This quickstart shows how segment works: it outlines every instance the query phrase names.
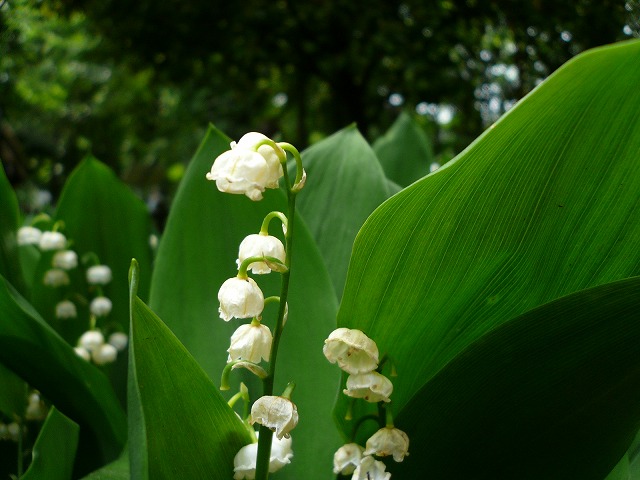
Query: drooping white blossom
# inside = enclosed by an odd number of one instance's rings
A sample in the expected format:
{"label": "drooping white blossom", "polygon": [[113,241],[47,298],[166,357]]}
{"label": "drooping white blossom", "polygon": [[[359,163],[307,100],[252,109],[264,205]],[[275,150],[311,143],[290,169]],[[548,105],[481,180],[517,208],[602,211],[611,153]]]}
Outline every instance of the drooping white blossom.
{"label": "drooping white blossom", "polygon": [[383,375],[376,371],[358,374],[352,374],[347,378],[346,387],[342,392],[346,395],[355,398],[361,398],[369,402],[374,403],[382,401],[386,402],[390,401],[390,396],[393,391],[393,385],[391,381]]}
{"label": "drooping white blossom", "polygon": [[243,279],[236,277],[232,277],[223,283],[218,293],[218,299],[220,303],[219,311],[220,317],[227,322],[233,318],[251,318],[259,316],[262,312],[264,308],[264,297],[262,292],[254,280],[250,278]]}
{"label": "drooping white blossom", "polygon": [[25,419],[30,420],[41,420],[45,418],[46,414],[46,407],[39,394],[34,392],[29,395],[28,404],[25,413]]}
{"label": "drooping white blossom", "polygon": [[386,467],[384,463],[376,460],[371,456],[364,456],[360,463],[353,473],[352,480],[389,480],[391,477],[391,473],[386,472]]}
{"label": "drooping white blossom", "polygon": [[409,447],[409,438],[405,432],[394,427],[384,427],[379,430],[367,440],[364,455],[388,456],[392,455],[395,462],[402,462],[405,456],[409,455],[408,451]]}
{"label": "drooping white blossom", "polygon": [[83,333],[78,342],[78,346],[83,348],[90,352],[97,350],[104,342],[104,336],[100,331],[96,330],[90,330]]}
{"label": "drooping white blossom", "polygon": [[52,262],[53,267],[58,268],[65,270],[70,270],[74,268],[78,265],[78,257],[76,252],[72,250],[62,250],[55,253],[53,257]]}
{"label": "drooping white blossom", "polygon": [[[261,145],[257,151],[266,160],[268,167],[268,179],[266,185],[267,188],[278,188],[278,181],[283,175],[283,168],[278,155],[272,146],[268,145]],[[236,148],[245,148],[253,150],[257,144],[265,140],[270,140],[264,135],[257,132],[249,132],[242,137],[236,144]],[[276,146],[280,155],[285,156],[284,151]]]}
{"label": "drooping white blossom", "polygon": [[270,330],[267,326],[257,323],[253,323],[242,325],[232,334],[230,347],[227,351],[229,351],[228,362],[234,361],[240,359],[255,363],[259,363],[263,358],[265,361],[269,360],[272,341],[272,335]]}
{"label": "drooping white blossom", "polygon": [[122,332],[115,332],[110,335],[108,339],[108,343],[112,345],[119,351],[123,351],[127,347],[128,341],[128,335]]}
{"label": "drooping white blossom", "polygon": [[19,229],[17,233],[17,241],[19,245],[39,245],[42,234],[41,230],[37,228],[30,226],[24,226]]}
{"label": "drooping white blossom", "polygon": [[97,317],[101,317],[109,315],[112,309],[112,302],[109,298],[102,296],[98,296],[93,299],[90,304],[90,312]]}
{"label": "drooping white blossom", "polygon": [[[276,237],[266,234],[250,234],[240,243],[238,258],[236,262],[239,268],[242,262],[248,258],[253,257],[273,257],[284,263],[286,258],[284,245],[281,240]],[[250,264],[249,269],[255,274],[267,274],[271,272],[271,268],[264,262],[254,262]]]}
{"label": "drooping white blossom", "polygon": [[65,248],[67,240],[63,234],[59,232],[46,231],[42,233],[39,243],[39,248],[44,251],[61,250]]}
{"label": "drooping white blossom", "polygon": [[352,474],[357,466],[359,465],[362,458],[363,447],[355,443],[350,443],[342,446],[335,452],[333,460],[333,473],[337,474],[348,475]]}
{"label": "drooping white blossom", "polygon": [[288,436],[290,431],[298,424],[298,413],[296,405],[290,400],[286,398],[278,396],[263,396],[256,400],[252,406],[250,424],[257,423],[265,426],[274,431],[278,439]]}
{"label": "drooping white blossom", "polygon": [[[254,443],[243,446],[238,452],[234,458],[234,480],[251,480],[255,479],[255,472],[257,460],[257,455],[258,443]],[[269,472],[273,473],[279,470],[284,466],[290,463],[293,456],[291,445],[292,441],[291,437],[279,439],[274,436],[270,455]],[[259,432],[256,432],[256,437],[259,437]]]}
{"label": "drooping white blossom", "polygon": [[103,365],[111,363],[115,361],[117,357],[117,349],[112,345],[108,343],[103,343],[98,347],[91,352],[91,357],[94,363],[98,365]]}
{"label": "drooping white blossom", "polygon": [[326,340],[323,348],[323,352],[326,358],[332,363],[338,363],[339,367],[348,373],[355,374],[368,372],[377,369],[379,353],[376,343],[360,330],[344,328],[338,328],[332,332]]}
{"label": "drooping white blossom", "polygon": [[43,281],[44,285],[51,287],[58,287],[70,284],[70,280],[67,272],[61,269],[54,268],[46,271],[44,277]]}
{"label": "drooping white blossom", "polygon": [[55,307],[55,312],[56,318],[62,319],[75,318],[77,317],[77,309],[75,304],[69,300],[64,300],[57,303]]}
{"label": "drooping white blossom", "polygon": [[88,268],[86,272],[86,276],[87,282],[91,285],[105,285],[109,283],[112,279],[112,272],[109,266],[105,265],[95,265]]}

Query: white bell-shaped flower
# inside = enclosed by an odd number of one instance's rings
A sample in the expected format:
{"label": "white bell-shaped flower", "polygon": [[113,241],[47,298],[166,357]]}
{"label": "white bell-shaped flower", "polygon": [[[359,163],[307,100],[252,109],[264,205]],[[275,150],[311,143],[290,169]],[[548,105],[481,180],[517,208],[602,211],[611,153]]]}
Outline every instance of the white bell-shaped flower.
{"label": "white bell-shaped flower", "polygon": [[103,317],[109,315],[112,309],[112,302],[108,297],[100,296],[93,299],[90,304],[90,312],[97,317]]}
{"label": "white bell-shaped flower", "polygon": [[224,282],[220,288],[218,294],[218,299],[220,303],[219,311],[220,317],[227,322],[233,318],[251,318],[259,316],[262,312],[264,308],[264,297],[261,290],[253,279],[249,278],[243,279],[236,277],[232,277]]}
{"label": "white bell-shaped flower", "polygon": [[[258,443],[253,443],[244,446],[238,452],[234,458],[234,480],[242,480],[244,479],[251,480],[255,479],[255,473],[257,458]],[[270,455],[269,472],[273,473],[279,470],[284,466],[290,463],[293,456],[291,445],[292,443],[291,437],[279,439],[274,436]],[[259,431],[255,434],[259,439]]]}
{"label": "white bell-shaped flower", "polygon": [[346,395],[355,398],[361,398],[369,402],[374,403],[382,401],[386,402],[390,401],[390,396],[393,391],[393,385],[391,381],[383,375],[375,371],[359,374],[350,374],[346,383],[347,388],[342,391]]}
{"label": "white bell-shaped flower", "polygon": [[105,265],[96,265],[88,268],[86,272],[86,276],[87,282],[91,285],[105,285],[109,283],[112,279],[112,272],[109,266]]}
{"label": "white bell-shaped flower", "polygon": [[81,346],[78,346],[74,348],[75,353],[86,361],[90,361],[91,357],[91,353],[85,348]]}
{"label": "white bell-shaped flower", "polygon": [[98,365],[103,365],[107,364],[112,363],[116,360],[117,356],[117,349],[112,345],[108,343],[104,343],[95,349],[91,353],[91,357],[94,363]]}
{"label": "white bell-shaped flower", "polygon": [[55,307],[55,312],[56,318],[62,319],[75,318],[77,317],[77,309],[75,304],[69,300],[64,300],[57,303]]}
{"label": "white bell-shaped flower", "polygon": [[252,406],[250,423],[252,424],[256,422],[269,428],[274,431],[278,439],[289,436],[289,432],[298,424],[298,413],[296,405],[290,400],[286,398],[278,396],[263,396],[256,400]]}
{"label": "white bell-shaped flower", "polygon": [[327,359],[332,363],[338,363],[339,367],[348,373],[355,374],[369,372],[377,368],[379,353],[376,343],[360,330],[344,328],[338,328],[331,333],[329,337],[325,341],[323,352]]}
{"label": "white bell-shaped flower", "polygon": [[82,347],[88,351],[91,352],[98,349],[104,342],[104,338],[103,334],[99,331],[95,330],[90,330],[83,333],[78,342],[78,346]]}
{"label": "white bell-shaped flower", "polygon": [[25,418],[28,420],[43,420],[46,415],[46,407],[39,394],[34,392],[35,393],[30,394],[29,397],[28,405],[25,412]]}
{"label": "white bell-shaped flower", "polygon": [[67,240],[63,234],[59,232],[45,231],[47,232],[43,232],[40,238],[39,245],[40,249],[44,251],[61,250],[65,248]]}
{"label": "white bell-shaped flower", "polygon": [[[257,151],[266,160],[269,169],[267,182],[265,186],[268,188],[279,188],[278,181],[283,175],[283,168],[278,155],[272,146],[268,145],[261,145]],[[246,148],[251,150],[255,150],[255,145],[265,140],[269,140],[269,138],[262,134],[257,132],[249,132],[242,137],[236,144],[236,148]],[[286,155],[283,150],[278,147],[280,155],[284,156]]]}
{"label": "white bell-shaped flower", "polygon": [[335,452],[333,460],[333,473],[344,475],[351,475],[359,464],[362,458],[363,447],[355,443],[350,443],[342,446]]}
{"label": "white bell-shaped flower", "polygon": [[269,361],[272,339],[272,334],[268,327],[257,322],[253,322],[249,324],[242,325],[232,334],[230,347],[227,351],[229,351],[228,362],[242,359],[255,363],[259,363],[262,359]]}
{"label": "white bell-shaped flower", "polygon": [[127,347],[128,343],[128,337],[126,333],[120,332],[115,332],[110,335],[108,339],[108,343],[114,346],[117,351],[122,351]]}
{"label": "white bell-shaped flower", "polygon": [[78,265],[78,257],[76,252],[71,250],[63,250],[55,253],[53,257],[52,262],[53,267],[58,268],[65,270],[70,270],[74,268]]}
{"label": "white bell-shaped flower", "polygon": [[42,235],[42,231],[37,228],[30,226],[24,226],[19,229],[17,233],[17,239],[18,245],[39,245],[40,240]]}
{"label": "white bell-shaped flower", "polygon": [[352,480],[389,480],[391,477],[391,473],[386,472],[386,467],[384,463],[376,460],[371,456],[365,456],[353,473]]}
{"label": "white bell-shaped flower", "polygon": [[46,270],[43,281],[44,285],[51,287],[58,287],[70,284],[69,276],[65,270],[55,268],[55,269]]}
{"label": "white bell-shaped flower", "polygon": [[206,174],[207,180],[215,181],[218,191],[235,194],[243,194],[254,201],[262,200],[262,194],[267,187],[270,176],[269,166],[264,157],[255,151],[233,145],[232,149],[224,152],[215,159],[210,172]]}
{"label": "white bell-shaped flower", "polygon": [[405,432],[394,427],[384,427],[379,430],[367,440],[364,455],[388,456],[392,455],[395,462],[402,462],[405,456],[409,455],[408,451],[409,447],[409,438]]}
{"label": "white bell-shaped flower", "polygon": [[[284,263],[286,258],[284,245],[279,238],[266,234],[250,234],[240,244],[237,262],[239,268],[241,263],[248,258],[253,257],[273,257]],[[264,262],[254,262],[250,264],[249,269],[255,274],[267,274],[271,272],[271,268]]]}

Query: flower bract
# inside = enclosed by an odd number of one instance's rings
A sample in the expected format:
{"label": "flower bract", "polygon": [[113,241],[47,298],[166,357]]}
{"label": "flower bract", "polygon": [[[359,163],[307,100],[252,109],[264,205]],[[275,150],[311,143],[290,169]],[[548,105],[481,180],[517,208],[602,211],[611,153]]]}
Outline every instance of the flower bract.
{"label": "flower bract", "polygon": [[[234,480],[253,480],[255,476],[258,443],[253,443],[244,446],[238,452],[234,458]],[[291,437],[279,439],[274,436],[272,444],[269,467],[269,472],[273,473],[279,470],[284,466],[290,463],[293,456],[291,445],[292,443]],[[259,437],[259,432],[256,432],[256,436]]]}
{"label": "flower bract", "polygon": [[405,432],[394,427],[384,427],[379,430],[367,440],[364,455],[388,456],[392,455],[395,462],[402,462],[405,456],[408,456],[409,438]]}
{"label": "flower bract", "polygon": [[369,372],[377,368],[379,352],[376,343],[360,330],[344,328],[338,328],[332,332],[326,341],[323,350],[325,356],[332,363],[338,363],[341,369],[351,374],[355,374]]}
{"label": "flower bract", "polygon": [[360,398],[373,403],[381,401],[390,402],[390,396],[393,391],[393,385],[391,381],[383,375],[375,371],[366,373],[349,375],[346,384],[347,388],[342,391],[346,395],[355,398]]}
{"label": "flower bract", "polygon": [[[237,262],[238,268],[244,260],[251,257],[265,257],[267,256],[276,258],[285,264],[285,249],[281,240],[274,236],[263,234],[252,234],[244,238],[240,245]],[[271,272],[271,268],[264,262],[254,262],[250,264],[249,269],[255,274],[267,274]]]}
{"label": "flower bract", "polygon": [[278,439],[288,436],[290,431],[298,424],[298,413],[296,405],[290,400],[286,398],[278,396],[263,396],[256,400],[251,409],[251,424],[256,422],[269,428],[274,431]]}
{"label": "flower bract", "polygon": [[355,443],[350,443],[342,446],[335,452],[333,460],[333,473],[337,474],[348,475],[352,474],[357,466],[360,464],[364,448]]}
{"label": "flower bract", "polygon": [[264,308],[264,297],[262,292],[254,280],[250,278],[243,279],[236,277],[232,277],[224,282],[220,288],[218,294],[218,299],[220,303],[219,311],[220,317],[227,322],[233,318],[250,318],[259,316],[262,312]]}
{"label": "flower bract", "polygon": [[255,363],[259,363],[263,358],[266,362],[269,360],[272,341],[272,335],[270,330],[267,326],[257,323],[252,322],[251,324],[242,325],[232,334],[230,347],[227,351],[229,352],[228,362],[242,359]]}
{"label": "flower bract", "polygon": [[384,463],[376,460],[371,456],[365,456],[353,473],[352,480],[388,480],[391,478],[391,474],[386,471],[386,467]]}

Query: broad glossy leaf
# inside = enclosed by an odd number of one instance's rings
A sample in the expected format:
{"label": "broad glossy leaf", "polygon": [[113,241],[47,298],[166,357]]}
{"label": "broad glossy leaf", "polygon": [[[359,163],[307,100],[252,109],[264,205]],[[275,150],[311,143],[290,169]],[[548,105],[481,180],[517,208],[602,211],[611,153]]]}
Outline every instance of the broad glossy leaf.
{"label": "broad glossy leaf", "polygon": [[338,297],[342,295],[351,251],[356,234],[370,213],[391,195],[391,189],[374,152],[355,126],[352,125],[307,148],[302,154],[304,167],[308,174],[306,185],[297,198],[299,209],[312,234],[325,261]]}
{"label": "broad glossy leaf", "polygon": [[434,157],[430,140],[420,126],[408,113],[403,111],[385,134],[374,142],[373,148],[387,177],[399,185],[406,186],[410,184],[429,173],[429,169]]}
{"label": "broad glossy leaf", "polygon": [[[159,249],[152,281],[150,305],[159,314],[217,385],[226,360],[230,336],[241,322],[237,320],[226,323],[218,317],[217,291],[223,282],[237,273],[235,261],[240,243],[245,236],[258,232],[264,216],[272,210],[287,211],[284,192],[269,189],[261,202],[253,202],[243,196],[219,193],[213,183],[205,180],[205,175],[217,155],[229,148],[229,139],[216,129],[211,128],[189,166],[175,199]],[[323,341],[335,327],[336,298],[322,259],[301,218],[297,217],[294,224],[295,234],[289,297],[289,317],[279,352],[275,391],[281,392],[290,380],[298,384],[293,396],[302,417],[293,435],[295,460],[278,474],[280,478],[300,478],[329,464],[339,439],[335,425],[329,420],[339,374],[324,358],[322,351]],[[279,295],[280,288],[279,275],[254,276],[266,295]],[[267,325],[273,327],[276,308],[269,305],[262,316]],[[272,235],[281,235],[280,226],[274,221],[269,229]],[[254,387],[250,392],[256,399],[262,392]]]}
{"label": "broad glossy leaf", "polygon": [[14,414],[19,415],[23,415],[27,400],[27,386],[23,380],[5,366],[0,363],[0,411],[11,418]]}
{"label": "broad glossy leaf", "polygon": [[374,212],[360,232],[355,245],[337,324],[362,329],[396,360],[400,374],[395,381],[394,403],[400,408],[424,383],[472,342],[513,317],[563,295],[640,273],[640,99],[640,89],[630,88],[640,82],[640,43],[634,42],[586,53],[559,70],[453,161],[393,197]]}
{"label": "broad glossy leaf", "polygon": [[17,246],[16,233],[19,226],[19,215],[18,202],[14,192],[7,178],[2,166],[0,166],[0,274],[8,280],[23,294],[25,293],[25,286],[20,266]]}
{"label": "broad glossy leaf", "polygon": [[85,469],[92,469],[118,456],[126,438],[126,419],[107,379],[98,369],[78,357],[70,346],[51,329],[30,304],[19,295],[8,282],[0,277],[0,362],[23,379],[31,386],[37,389],[63,413],[80,425],[81,429],[79,456]]}
{"label": "broad glossy leaf", "polygon": [[640,276],[577,292],[534,309],[502,325],[470,345],[419,390],[395,419],[397,426],[406,431],[411,439],[411,456],[393,470],[402,478],[410,478],[421,473],[432,478],[463,478],[494,479],[498,478],[547,479],[574,478],[600,480],[608,474],[626,451],[640,425]]}
{"label": "broad glossy leaf", "polygon": [[[129,464],[129,457],[128,448],[125,448],[120,458],[109,464],[97,470],[86,476],[83,480],[130,480],[131,478]],[[140,445],[136,448],[141,449]]]}
{"label": "broad glossy leaf", "polygon": [[132,281],[129,392],[134,394],[129,397],[129,406],[137,411],[130,418],[130,438],[138,440],[130,445],[137,455],[132,458],[131,474],[135,478],[166,479],[187,478],[230,479],[233,474],[233,458],[240,448],[251,441],[249,433],[196,361],[167,327],[135,294],[136,284],[139,280],[136,261],[132,265]]}
{"label": "broad glossy leaf", "polygon": [[79,425],[64,415],[54,407],[52,407],[34,445],[32,453],[32,462],[22,478],[24,480],[38,480],[42,479],[53,480],[68,480],[72,475],[79,435]]}

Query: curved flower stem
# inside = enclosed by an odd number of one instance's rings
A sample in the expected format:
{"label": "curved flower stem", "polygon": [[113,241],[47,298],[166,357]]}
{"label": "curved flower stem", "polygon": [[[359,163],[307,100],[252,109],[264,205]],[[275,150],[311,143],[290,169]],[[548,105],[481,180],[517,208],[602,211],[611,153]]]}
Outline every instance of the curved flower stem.
{"label": "curved flower stem", "polygon": [[285,231],[287,227],[288,222],[287,217],[282,213],[277,211],[273,211],[266,215],[264,219],[259,233],[264,235],[268,235],[268,228],[270,223],[272,219],[277,218],[281,221]]}
{"label": "curved flower stem", "polygon": [[[287,169],[283,168],[288,200],[288,224],[285,236],[285,264],[289,269],[281,274],[281,287],[279,308],[277,320],[273,333],[272,347],[271,347],[268,376],[263,379],[263,396],[273,396],[276,363],[279,344],[284,324],[284,318],[288,297],[292,249],[295,212],[295,200],[296,196],[292,191],[292,187]],[[269,464],[272,440],[272,430],[262,425],[260,429],[255,480],[267,480],[269,472]],[[298,170],[299,175],[302,175],[302,167],[300,162]],[[299,158],[299,153],[296,158],[297,163]],[[278,145],[284,148],[283,144]]]}
{"label": "curved flower stem", "polygon": [[[301,156],[298,150],[292,145],[285,142],[281,142],[277,144],[283,150],[292,154],[295,160],[296,164],[296,176],[293,185],[294,186],[299,184],[303,178],[304,172]],[[291,192],[292,191],[292,187],[288,184],[288,191]],[[292,193],[297,193],[296,191]],[[286,171],[286,168],[283,169]]]}

